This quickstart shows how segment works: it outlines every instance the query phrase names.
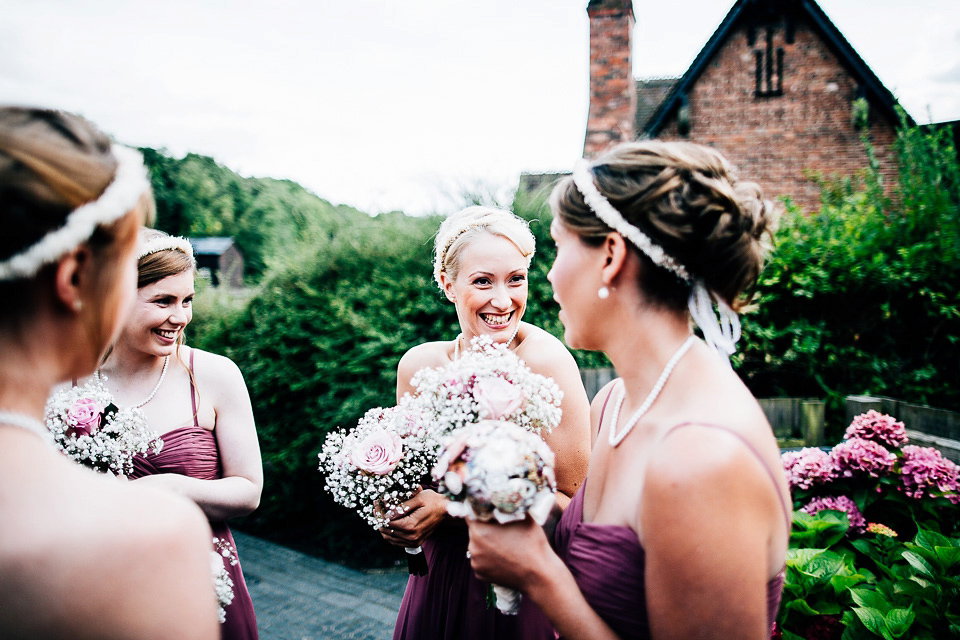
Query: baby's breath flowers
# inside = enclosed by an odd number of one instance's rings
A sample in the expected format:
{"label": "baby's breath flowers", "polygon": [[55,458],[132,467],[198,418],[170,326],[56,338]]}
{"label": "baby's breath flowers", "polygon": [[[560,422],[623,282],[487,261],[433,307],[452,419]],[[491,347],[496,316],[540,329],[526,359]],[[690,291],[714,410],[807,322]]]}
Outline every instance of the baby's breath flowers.
{"label": "baby's breath flowers", "polygon": [[337,503],[354,510],[369,524],[377,529],[387,525],[399,505],[417,493],[422,483],[429,478],[429,472],[436,458],[439,443],[432,438],[421,419],[421,413],[409,397],[395,407],[370,409],[359,421],[356,427],[349,430],[342,429],[329,433],[319,454],[320,470],[326,475],[325,486]]}
{"label": "baby's breath flowers", "polygon": [[211,552],[211,568],[213,575],[214,587],[218,603],[218,616],[221,623],[226,621],[226,609],[232,602],[234,598],[234,584],[227,569],[227,565],[236,566],[239,562],[235,551],[228,541],[213,536],[214,548]]}
{"label": "baby's breath flowers", "polygon": [[126,476],[133,472],[133,459],[136,454],[146,455],[150,452],[159,453],[162,447],[162,442],[157,433],[149,430],[144,413],[138,408],[119,408],[108,391],[103,387],[100,379],[95,378],[83,385],[59,390],[48,399],[45,411],[45,422],[59,448],[75,461],[99,471]]}
{"label": "baby's breath flowers", "polygon": [[503,343],[494,343],[488,336],[474,338],[471,342],[471,349],[449,364],[439,368],[425,368],[415,374],[412,380],[418,405],[424,413],[425,423],[439,441],[457,429],[484,420],[508,420],[528,431],[539,434],[548,433],[560,423],[562,392],[552,379],[532,372],[526,364]]}

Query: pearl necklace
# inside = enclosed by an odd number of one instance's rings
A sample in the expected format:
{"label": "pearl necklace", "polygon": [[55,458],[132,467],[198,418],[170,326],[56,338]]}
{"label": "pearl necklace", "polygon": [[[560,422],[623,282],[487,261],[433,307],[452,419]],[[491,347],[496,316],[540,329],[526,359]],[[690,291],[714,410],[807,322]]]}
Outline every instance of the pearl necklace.
{"label": "pearl necklace", "polygon": [[619,419],[620,411],[626,396],[626,388],[621,379],[623,391],[614,408],[608,435],[608,441],[611,447],[617,447],[640,419],[650,408],[659,395],[675,367],[679,361],[696,340],[695,336],[690,335],[668,361],[654,386],[640,407],[631,415],[624,428],[618,435],[616,431],[616,426]]}
{"label": "pearl necklace", "polygon": [[[147,398],[138,404],[132,406],[131,409],[138,409],[144,406],[154,398],[161,386],[164,380],[168,367],[170,355],[165,357],[160,377],[155,386]],[[105,378],[101,378],[100,370],[98,369],[93,373],[98,383],[102,385]]]}
{"label": "pearl necklace", "polygon": [[[460,347],[459,348],[460,340],[463,336],[462,332],[461,334],[458,334],[455,344],[455,351],[453,360],[455,361],[459,359]],[[520,323],[518,322],[517,326],[511,335],[508,341],[505,343],[508,349],[516,337],[519,331]]]}
{"label": "pearl necklace", "polygon": [[53,439],[52,435],[43,422],[25,413],[14,411],[0,410],[0,424],[17,427],[36,434],[48,444],[53,446]]}

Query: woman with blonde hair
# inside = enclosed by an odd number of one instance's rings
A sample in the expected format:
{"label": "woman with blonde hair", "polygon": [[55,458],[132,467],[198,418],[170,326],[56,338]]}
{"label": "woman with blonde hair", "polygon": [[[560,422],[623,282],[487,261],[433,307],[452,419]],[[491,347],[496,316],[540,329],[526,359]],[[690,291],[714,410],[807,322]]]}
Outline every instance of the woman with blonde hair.
{"label": "woman with blonde hair", "polygon": [[42,421],[47,396],[55,385],[91,373],[117,332],[134,294],[136,230],[154,212],[149,182],[138,153],[115,144],[85,120],[63,112],[3,106],[0,110],[0,217],[5,231],[0,237],[0,417],[0,638],[186,638],[206,639],[217,637],[216,600],[211,582],[209,542],[210,531],[199,510],[187,500],[169,493],[127,484],[83,468],[57,452]]}
{"label": "woman with blonde hair", "polygon": [[[564,508],[585,477],[589,443],[588,424],[589,406],[575,361],[559,340],[539,328],[522,321],[527,301],[529,267],[536,245],[526,222],[509,212],[487,207],[470,207],[448,217],[436,235],[434,275],[437,284],[456,309],[461,332],[452,340],[425,343],[409,349],[398,365],[397,397],[414,392],[410,378],[423,367],[441,367],[457,359],[476,336],[488,336],[512,350],[536,373],[552,378],[563,392],[561,424],[543,438],[554,449],[557,459],[558,504]],[[487,603],[487,585],[474,576],[466,555],[467,535],[464,524],[447,516],[445,499],[431,488],[425,488],[405,504],[403,512],[380,533],[395,545],[407,547],[423,546],[428,566],[427,575],[410,575],[394,634],[394,640],[444,638],[475,639],[554,638],[553,630],[542,614],[529,604],[521,604],[519,615],[505,616]]]}
{"label": "woman with blonde hair", "polygon": [[234,538],[225,520],[251,513],[259,504],[263,481],[260,452],[251,404],[241,372],[230,359],[184,345],[184,331],[193,317],[195,261],[190,242],[149,228],[140,232],[137,262],[137,295],[131,310],[108,356],[94,374],[122,407],[137,407],[144,413],[150,429],[159,433],[163,443],[161,451],[135,456],[132,484],[161,487],[192,499],[208,517],[213,531],[214,550],[228,555],[224,564],[233,584],[233,600],[225,607],[221,637],[225,640],[257,638],[257,629],[253,606],[236,553]]}
{"label": "woman with blonde hair", "polygon": [[[619,145],[591,162],[584,161],[554,188],[551,199],[557,256],[549,275],[560,309],[567,345],[606,352],[620,377],[597,393],[591,412],[594,441],[588,477],[559,522],[552,544],[531,521],[501,526],[470,522],[470,551],[479,576],[520,589],[544,611],[563,638],[599,640],[610,638],[769,638],[779,602],[791,519],[789,491],[782,472],[777,443],[760,407],[728,363],[740,333],[737,314],[760,273],[769,213],[756,184],[735,184],[726,161],[716,150],[691,143],[646,141]],[[701,328],[704,340],[693,335],[691,323]]]}

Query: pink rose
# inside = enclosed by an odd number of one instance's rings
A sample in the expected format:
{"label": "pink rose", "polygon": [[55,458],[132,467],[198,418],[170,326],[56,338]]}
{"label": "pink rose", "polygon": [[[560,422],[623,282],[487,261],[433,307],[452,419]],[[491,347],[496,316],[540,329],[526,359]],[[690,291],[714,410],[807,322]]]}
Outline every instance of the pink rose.
{"label": "pink rose", "polygon": [[67,413],[67,421],[75,436],[91,435],[99,429],[101,414],[103,408],[91,398],[79,398],[69,409]]}
{"label": "pink rose", "polygon": [[351,453],[351,460],[361,470],[378,475],[384,475],[390,473],[403,457],[403,451],[402,440],[394,433],[380,429],[370,434],[354,446]]}
{"label": "pink rose", "polygon": [[524,400],[522,390],[510,382],[501,378],[487,378],[478,380],[474,387],[473,394],[475,399],[479,405],[480,418],[494,420],[507,419],[522,406]]}

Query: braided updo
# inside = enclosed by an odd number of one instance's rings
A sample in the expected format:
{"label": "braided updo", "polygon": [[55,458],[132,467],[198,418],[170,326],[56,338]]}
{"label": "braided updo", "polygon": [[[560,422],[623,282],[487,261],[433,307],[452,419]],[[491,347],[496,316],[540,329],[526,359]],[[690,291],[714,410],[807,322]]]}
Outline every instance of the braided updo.
{"label": "braided updo", "polygon": [[[752,182],[735,183],[729,163],[720,153],[711,148],[688,142],[639,141],[618,145],[592,161],[592,175],[598,190],[625,219],[649,237],[688,271],[693,279],[701,279],[706,286],[736,311],[747,302],[740,296],[756,285],[766,248],[763,238],[770,225],[772,214],[759,186]],[[599,246],[612,230],[592,213],[570,177],[566,177],[554,188],[550,199],[552,210],[562,224],[591,246]],[[644,264],[639,283],[651,300],[676,310],[686,309],[691,285],[667,270],[657,266],[643,253],[630,245]]]}

